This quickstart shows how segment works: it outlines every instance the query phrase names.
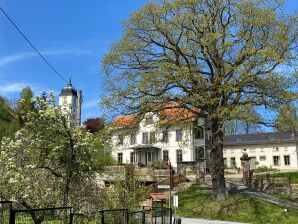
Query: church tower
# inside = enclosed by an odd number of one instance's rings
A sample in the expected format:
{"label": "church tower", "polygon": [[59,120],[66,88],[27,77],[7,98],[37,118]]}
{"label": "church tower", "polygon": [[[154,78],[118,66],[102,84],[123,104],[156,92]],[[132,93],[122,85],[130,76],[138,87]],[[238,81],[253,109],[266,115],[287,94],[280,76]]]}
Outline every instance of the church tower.
{"label": "church tower", "polygon": [[69,123],[71,127],[75,127],[80,125],[81,123],[81,116],[82,96],[82,91],[78,91],[72,86],[71,79],[68,84],[63,88],[62,89],[60,94],[59,95],[59,106],[61,107],[62,111],[66,113],[69,117]]}

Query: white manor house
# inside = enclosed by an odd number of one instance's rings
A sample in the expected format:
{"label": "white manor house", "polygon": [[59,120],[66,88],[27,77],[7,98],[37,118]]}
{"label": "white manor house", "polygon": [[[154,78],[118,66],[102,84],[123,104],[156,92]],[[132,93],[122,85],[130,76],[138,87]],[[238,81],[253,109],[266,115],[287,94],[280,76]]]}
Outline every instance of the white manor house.
{"label": "white manor house", "polygon": [[[118,117],[114,120],[111,132],[112,149],[111,151],[112,155],[119,164],[126,163],[132,163],[141,166],[149,164],[160,160],[167,161],[169,160],[174,168],[177,168],[177,163],[182,162],[187,162],[204,161],[205,168],[208,168],[208,129],[201,120],[195,119],[195,115],[189,110],[180,108],[165,109],[157,113],[149,113],[142,119],[138,122],[134,122],[136,118],[132,115]],[[228,136],[224,137],[224,159],[227,168],[241,168],[241,163],[240,159],[245,152],[250,158],[251,168],[263,166],[279,169],[298,169],[298,161],[296,143],[294,134],[288,133],[274,132],[276,133],[264,133],[240,135]]]}

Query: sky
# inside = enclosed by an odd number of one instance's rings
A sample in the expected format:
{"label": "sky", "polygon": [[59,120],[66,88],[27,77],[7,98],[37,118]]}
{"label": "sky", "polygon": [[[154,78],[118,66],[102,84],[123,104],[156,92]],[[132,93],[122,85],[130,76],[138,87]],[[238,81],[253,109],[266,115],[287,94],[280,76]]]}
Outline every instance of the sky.
{"label": "sky", "polygon": [[[120,39],[123,31],[121,23],[124,19],[128,18],[130,14],[151,0],[71,0],[42,0],[28,0],[24,1],[18,0],[0,0],[0,5],[23,32],[52,65],[68,80],[71,77],[73,85],[76,89],[83,91],[84,99],[82,107],[82,121],[92,117],[98,117],[102,116],[101,109],[99,102],[99,95],[102,94],[100,87],[101,79],[100,80],[101,63],[111,44]],[[19,97],[21,89],[29,85],[37,96],[44,91],[54,91],[57,97],[62,88],[66,85],[65,81],[52,71],[23,39],[20,35],[4,16],[0,11],[0,95],[12,100]],[[286,11],[298,10],[298,0],[286,0],[287,6]]]}

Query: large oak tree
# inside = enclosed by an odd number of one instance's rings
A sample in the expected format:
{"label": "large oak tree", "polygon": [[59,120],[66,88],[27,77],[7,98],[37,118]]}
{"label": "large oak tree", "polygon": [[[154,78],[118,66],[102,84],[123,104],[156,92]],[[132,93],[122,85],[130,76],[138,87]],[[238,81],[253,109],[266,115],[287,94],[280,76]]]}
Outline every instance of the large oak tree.
{"label": "large oak tree", "polygon": [[[125,30],[121,39],[114,44],[106,56],[103,63],[105,96],[103,102],[112,107],[119,109],[124,113],[143,113],[147,111],[158,109],[157,104],[175,101],[179,107],[189,108],[199,117],[204,117],[210,125],[212,135],[211,142],[210,168],[212,179],[212,190],[214,199],[220,200],[227,197],[224,175],[223,152],[223,125],[225,120],[253,120],[249,111],[254,107],[270,110],[274,110],[298,97],[292,86],[297,55],[297,15],[285,15],[282,0],[164,0],[158,3],[149,3],[131,15],[124,23]],[[258,116],[258,123],[267,123],[267,119]]]}

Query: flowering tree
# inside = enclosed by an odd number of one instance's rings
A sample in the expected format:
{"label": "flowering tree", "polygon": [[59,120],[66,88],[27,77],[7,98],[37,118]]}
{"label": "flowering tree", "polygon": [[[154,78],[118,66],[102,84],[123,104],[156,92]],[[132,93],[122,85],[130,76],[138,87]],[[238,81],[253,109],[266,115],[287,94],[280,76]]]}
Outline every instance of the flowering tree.
{"label": "flowering tree", "polygon": [[[0,153],[0,189],[1,197],[6,199],[15,200],[21,205],[26,208],[41,207],[57,205],[61,205],[66,206],[71,205],[78,209],[82,209],[78,203],[82,204],[86,197],[90,197],[98,194],[98,191],[91,192],[91,188],[97,190],[98,188],[95,182],[95,175],[108,160],[104,154],[104,144],[106,144],[106,139],[104,134],[98,135],[94,135],[88,132],[82,127],[73,128],[69,126],[68,116],[55,106],[55,98],[51,96],[46,99],[36,98],[37,112],[31,112],[27,114],[26,121],[22,129],[17,132],[14,140],[8,138],[4,138],[1,144]],[[87,193],[81,194],[85,189]]]}

